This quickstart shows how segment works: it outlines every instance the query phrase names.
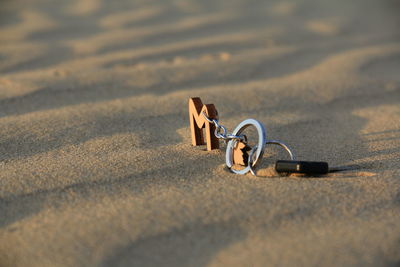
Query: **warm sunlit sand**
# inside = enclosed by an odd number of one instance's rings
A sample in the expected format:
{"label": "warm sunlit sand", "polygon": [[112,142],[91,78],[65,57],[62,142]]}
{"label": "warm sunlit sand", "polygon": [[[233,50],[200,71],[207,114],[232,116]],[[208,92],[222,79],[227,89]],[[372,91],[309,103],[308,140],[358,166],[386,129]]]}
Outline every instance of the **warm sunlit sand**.
{"label": "warm sunlit sand", "polygon": [[[400,6],[396,0],[321,1],[203,0],[108,1],[104,0],[35,1],[3,0],[0,4],[0,266],[399,266],[400,260]],[[332,166],[348,166],[350,171],[333,173],[323,177],[279,177],[271,167],[274,161],[286,155],[275,148],[269,148],[259,177],[233,175],[224,168],[224,149],[206,153],[203,147],[191,147],[186,101],[193,96],[200,96],[205,103],[215,103],[222,122],[230,131],[245,118],[254,118],[266,124],[268,137],[282,140],[292,147],[299,159],[328,161]]]}

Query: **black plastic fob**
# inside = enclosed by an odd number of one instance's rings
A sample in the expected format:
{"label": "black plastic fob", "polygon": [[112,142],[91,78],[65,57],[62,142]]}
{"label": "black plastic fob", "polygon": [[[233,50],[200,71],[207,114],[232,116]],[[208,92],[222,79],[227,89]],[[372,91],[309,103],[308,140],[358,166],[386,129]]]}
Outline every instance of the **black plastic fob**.
{"label": "black plastic fob", "polygon": [[328,163],[324,162],[301,161],[300,161],[299,161],[278,160],[275,165],[276,172],[302,173],[309,174],[326,174],[329,172],[329,168]]}

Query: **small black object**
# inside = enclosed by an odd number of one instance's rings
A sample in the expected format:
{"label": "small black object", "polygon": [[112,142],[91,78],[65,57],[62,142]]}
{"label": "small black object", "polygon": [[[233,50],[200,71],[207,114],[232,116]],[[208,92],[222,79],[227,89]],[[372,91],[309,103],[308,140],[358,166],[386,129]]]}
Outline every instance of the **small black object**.
{"label": "small black object", "polygon": [[304,173],[307,174],[326,174],[329,172],[329,168],[328,163],[324,162],[301,161],[300,161],[299,161],[278,160],[275,165],[276,172]]}

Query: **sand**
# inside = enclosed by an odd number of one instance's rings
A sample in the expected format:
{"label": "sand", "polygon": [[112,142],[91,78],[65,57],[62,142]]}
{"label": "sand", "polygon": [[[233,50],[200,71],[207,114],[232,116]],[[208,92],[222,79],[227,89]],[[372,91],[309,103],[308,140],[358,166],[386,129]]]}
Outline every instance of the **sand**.
{"label": "sand", "polygon": [[[82,0],[66,1],[33,0],[2,0],[0,8],[0,266],[399,266],[400,262],[400,5],[396,0],[318,1],[209,0],[195,1],[180,0],[131,1]],[[274,161],[288,157],[277,148],[269,146],[258,177],[233,175],[224,168],[224,149],[207,152],[204,147],[191,147],[187,105],[188,97],[200,96],[205,103],[215,103],[220,115],[220,122],[231,130],[245,118],[254,118],[266,124],[268,138],[286,141],[300,159],[328,161],[331,166],[348,166],[349,170],[320,177],[280,176],[272,168]]]}

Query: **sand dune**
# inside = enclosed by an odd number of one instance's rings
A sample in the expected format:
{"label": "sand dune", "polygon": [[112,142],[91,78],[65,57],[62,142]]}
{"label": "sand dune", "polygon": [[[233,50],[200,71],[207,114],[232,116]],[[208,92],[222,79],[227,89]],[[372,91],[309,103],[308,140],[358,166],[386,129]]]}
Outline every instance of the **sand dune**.
{"label": "sand dune", "polygon": [[[263,1],[259,0],[205,1],[113,1],[95,0],[73,1],[6,1],[0,1],[0,266],[398,266],[400,262],[400,159],[400,5],[393,0],[375,1]],[[292,147],[299,159],[328,161],[331,165],[348,167],[347,171],[333,173],[320,177],[278,175],[273,168],[274,160],[287,156],[277,149],[269,146],[258,177],[233,175],[224,166],[224,149],[208,152],[202,147],[191,147],[187,107],[188,97],[200,96],[204,102],[216,104],[221,123],[231,130],[245,118],[256,118],[266,125],[268,138],[283,140]]]}

